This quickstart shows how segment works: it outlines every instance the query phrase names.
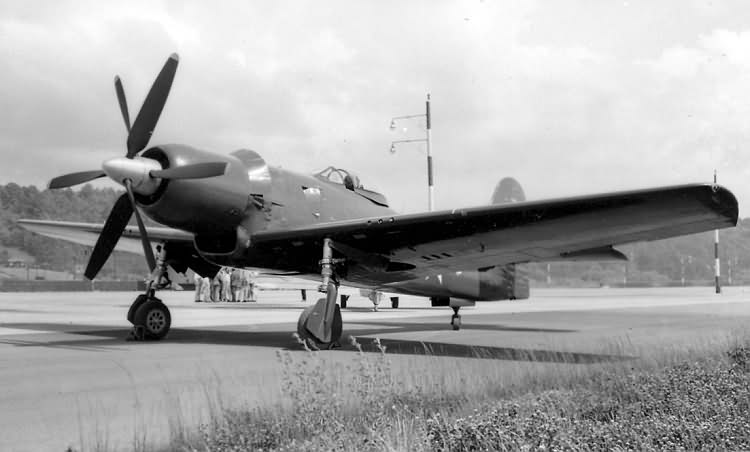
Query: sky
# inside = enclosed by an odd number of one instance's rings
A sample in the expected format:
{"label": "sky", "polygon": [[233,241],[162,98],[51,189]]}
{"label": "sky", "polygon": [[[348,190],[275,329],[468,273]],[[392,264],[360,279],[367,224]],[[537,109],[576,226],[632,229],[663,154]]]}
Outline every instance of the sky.
{"label": "sky", "polygon": [[269,164],[310,173],[332,164],[357,173],[365,187],[383,192],[395,209],[405,213],[427,210],[426,152],[424,143],[401,144],[390,154],[391,141],[424,138],[424,119],[398,121],[395,132],[388,127],[393,116],[424,114],[426,94],[431,93],[432,127],[436,209],[486,204],[498,180],[511,175],[523,185],[528,200],[708,181],[717,169],[719,181],[738,196],[742,217],[750,213],[750,3],[743,1],[678,0],[674,1],[438,1],[147,1],[0,1],[0,182],[42,186],[58,174],[99,168],[103,160],[125,154],[126,133],[112,84],[116,73],[122,78],[133,118],[167,56],[177,51],[180,63],[170,96],[150,144],[182,143],[223,154],[242,148],[257,150]]}

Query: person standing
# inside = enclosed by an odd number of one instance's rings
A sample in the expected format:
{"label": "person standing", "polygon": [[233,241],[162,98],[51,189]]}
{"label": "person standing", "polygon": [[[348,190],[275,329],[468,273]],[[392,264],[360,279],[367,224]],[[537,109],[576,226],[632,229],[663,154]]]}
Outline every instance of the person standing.
{"label": "person standing", "polygon": [[246,279],[247,287],[247,297],[248,301],[253,302],[257,302],[256,295],[256,287],[254,283],[254,279],[257,273],[251,271],[247,271]]}
{"label": "person standing", "polygon": [[230,277],[232,296],[232,302],[242,302],[246,301],[242,298],[242,281],[243,277],[242,274],[243,270],[232,268]]}
{"label": "person standing", "polygon": [[240,287],[240,292],[242,296],[242,303],[250,301],[250,270],[241,270],[242,274],[242,278],[240,281],[241,286]]}
{"label": "person standing", "polygon": [[212,282],[211,279],[206,276],[202,278],[201,293],[201,298],[206,302],[210,302],[212,294],[211,293],[211,286]]}
{"label": "person standing", "polygon": [[232,301],[231,284],[231,279],[230,270],[228,267],[224,267],[221,280],[222,286],[222,300],[226,302]]}
{"label": "person standing", "polygon": [[193,279],[195,288],[194,302],[201,302],[203,301],[202,296],[202,287],[203,279],[198,273],[194,273]]}
{"label": "person standing", "polygon": [[217,273],[212,280],[211,287],[212,288],[211,295],[211,301],[218,302],[222,300],[222,287],[223,273],[223,269],[220,269]]}

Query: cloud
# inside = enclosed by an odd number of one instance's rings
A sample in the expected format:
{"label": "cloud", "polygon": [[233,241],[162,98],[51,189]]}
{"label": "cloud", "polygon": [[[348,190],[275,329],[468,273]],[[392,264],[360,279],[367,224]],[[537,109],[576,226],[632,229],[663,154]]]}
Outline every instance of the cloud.
{"label": "cloud", "polygon": [[0,182],[42,183],[60,172],[96,168],[103,159],[123,152],[125,136],[111,81],[116,72],[123,78],[133,117],[166,56],[176,50],[182,58],[173,89],[152,143],[180,142],[223,153],[239,148],[255,148],[271,163],[306,172],[333,164],[357,171],[365,185],[383,190],[399,210],[422,210],[426,204],[426,166],[423,145],[403,145],[394,156],[387,152],[393,139],[424,136],[419,121],[408,124],[408,133],[394,134],[387,129],[390,117],[423,112],[426,92],[432,93],[437,207],[446,208],[486,202],[497,180],[510,174],[518,178],[532,198],[707,180],[717,165],[722,179],[744,199],[748,164],[741,148],[748,138],[750,32],[740,20],[749,12],[744,3],[670,2],[431,2],[223,2],[210,6],[202,2],[52,2],[31,6],[9,3],[0,6],[0,95],[7,107],[0,112],[0,151],[7,156]]}

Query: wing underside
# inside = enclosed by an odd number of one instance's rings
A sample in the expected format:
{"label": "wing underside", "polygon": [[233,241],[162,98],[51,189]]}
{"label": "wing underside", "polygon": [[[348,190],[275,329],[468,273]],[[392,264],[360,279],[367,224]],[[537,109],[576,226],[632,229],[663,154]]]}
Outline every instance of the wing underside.
{"label": "wing underside", "polygon": [[[103,228],[103,224],[79,223],[43,220],[34,220],[20,219],[17,224],[28,230],[49,237],[88,246],[94,246]],[[192,243],[193,235],[179,230],[161,227],[147,227],[148,236],[153,242],[162,241],[186,243]],[[144,251],[140,239],[140,235],[136,226],[127,226],[114,250],[143,255]]]}

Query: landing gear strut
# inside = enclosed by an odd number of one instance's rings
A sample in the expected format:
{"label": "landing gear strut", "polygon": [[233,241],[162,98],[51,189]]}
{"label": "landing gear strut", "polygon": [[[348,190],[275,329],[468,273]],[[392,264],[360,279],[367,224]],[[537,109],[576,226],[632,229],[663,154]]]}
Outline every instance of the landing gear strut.
{"label": "landing gear strut", "polygon": [[320,262],[322,281],[319,291],[326,294],[326,298],[320,298],[316,304],[305,309],[299,317],[297,332],[301,339],[312,341],[317,348],[326,349],[340,346],[339,342],[342,332],[342,322],[340,309],[337,303],[338,287],[333,270],[333,265],[338,262],[332,258],[331,239],[325,238],[323,246],[323,257]]}
{"label": "landing gear strut", "polygon": [[451,324],[453,328],[453,330],[459,330],[461,326],[461,317],[459,313],[460,306],[454,306],[452,308],[454,312],[451,319]]}
{"label": "landing gear strut", "polygon": [[167,336],[171,326],[171,315],[167,306],[163,304],[161,300],[155,297],[155,291],[169,282],[167,275],[166,252],[163,245],[157,247],[156,265],[149,278],[145,293],[138,296],[130,307],[126,319],[133,324],[133,328],[129,334],[128,339],[137,341],[148,340],[159,340]]}

